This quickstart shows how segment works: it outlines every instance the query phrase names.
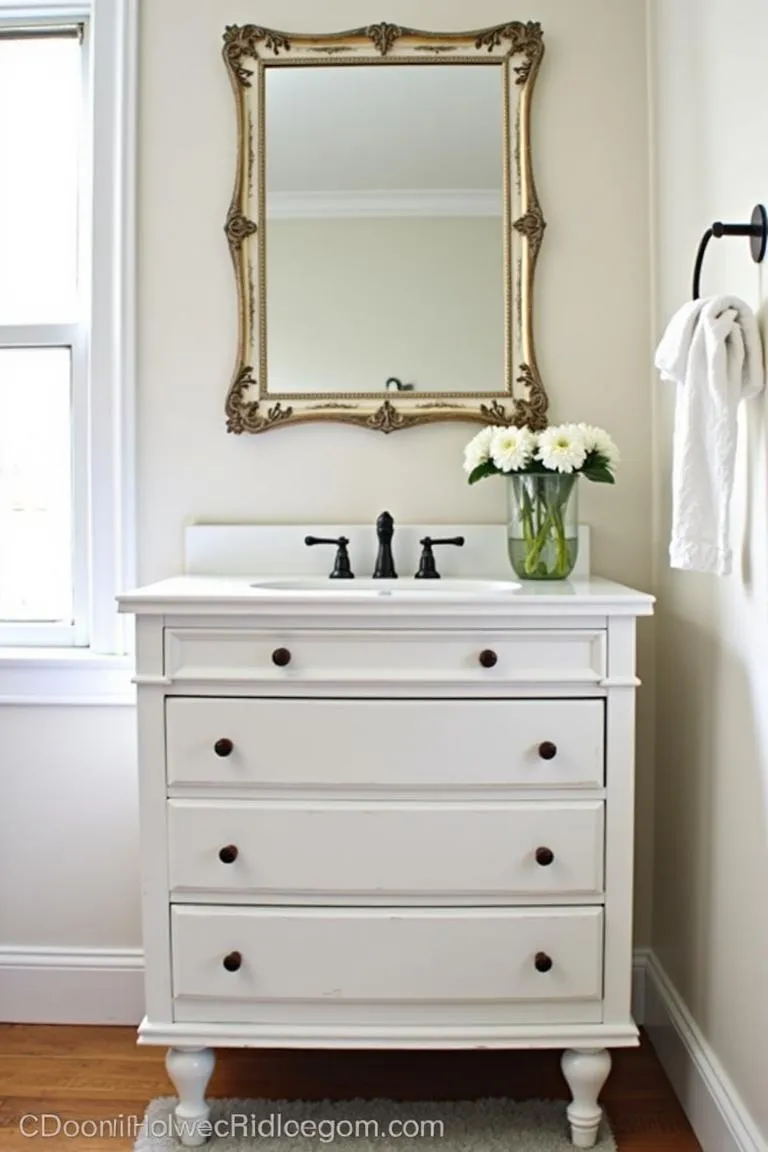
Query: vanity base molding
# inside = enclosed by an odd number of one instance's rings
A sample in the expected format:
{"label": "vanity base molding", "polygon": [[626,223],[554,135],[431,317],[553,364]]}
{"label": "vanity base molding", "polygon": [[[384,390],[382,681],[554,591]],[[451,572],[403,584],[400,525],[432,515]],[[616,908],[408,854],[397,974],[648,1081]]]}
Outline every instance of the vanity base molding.
{"label": "vanity base molding", "polygon": [[334,590],[331,618],[310,597],[254,593],[247,581],[205,579],[204,603],[195,577],[166,582],[121,598],[121,609],[137,614],[138,706],[146,1011],[138,1041],[170,1047],[167,1066],[180,1100],[176,1120],[181,1143],[194,1147],[206,1141],[207,1090],[216,1048],[349,1049],[560,1049],[573,1099],[567,1111],[574,1147],[592,1147],[600,1122],[599,1094],[611,1067],[608,1049],[639,1043],[631,1013],[634,788],[635,616],[651,614],[651,597],[604,581],[588,580],[468,600],[461,609],[433,598],[413,616],[386,599],[361,603],[350,589]]}
{"label": "vanity base molding", "polygon": [[412,1027],[348,1027],[344,1028],[272,1027],[234,1024],[222,1025],[154,1023],[145,1018],[138,1030],[139,1044],[176,1047],[316,1049],[361,1050],[369,1049],[408,1050],[509,1049],[582,1049],[636,1047],[639,1043],[639,1031],[632,1020],[621,1026],[591,1025],[560,1026],[557,1030],[543,1026],[519,1026],[478,1028],[469,1026],[420,1028]]}

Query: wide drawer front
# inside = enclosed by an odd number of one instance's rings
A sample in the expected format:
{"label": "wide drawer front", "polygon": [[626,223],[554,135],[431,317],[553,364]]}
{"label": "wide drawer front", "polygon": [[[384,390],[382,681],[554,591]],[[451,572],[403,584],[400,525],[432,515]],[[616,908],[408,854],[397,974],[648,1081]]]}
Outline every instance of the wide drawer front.
{"label": "wide drawer front", "polygon": [[327,909],[245,909],[175,906],[172,910],[173,993],[175,998],[212,998],[221,1001],[390,1002],[417,1001],[425,1005],[439,1001],[473,1002],[598,1000],[602,993],[602,908],[531,910],[487,909]]}
{"label": "wide drawer front", "polygon": [[602,700],[378,700],[272,699],[168,697],[166,703],[167,774],[169,784],[265,788],[406,788],[595,787],[603,784],[604,705]]}
{"label": "wide drawer front", "polygon": [[602,802],[481,804],[346,803],[214,802],[173,800],[168,806],[170,884],[174,894],[217,892],[277,899],[359,897],[382,902],[398,898],[550,896],[598,894],[602,889],[603,811]]}
{"label": "wide drawer front", "polygon": [[171,628],[165,630],[165,673],[172,681],[253,681],[271,684],[314,683],[368,684],[415,683],[443,684],[460,683],[492,684],[521,682],[598,683],[605,675],[605,633],[597,630],[549,630],[496,632],[344,631],[317,631]]}

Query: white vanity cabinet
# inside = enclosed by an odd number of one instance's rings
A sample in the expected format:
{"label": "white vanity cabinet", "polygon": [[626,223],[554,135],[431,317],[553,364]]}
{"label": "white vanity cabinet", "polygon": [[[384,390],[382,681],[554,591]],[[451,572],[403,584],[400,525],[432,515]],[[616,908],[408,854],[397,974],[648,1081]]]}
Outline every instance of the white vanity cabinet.
{"label": "white vanity cabinet", "polygon": [[185,1143],[203,1142],[194,1126],[208,1116],[204,1098],[216,1046],[355,1048],[564,1048],[563,1069],[574,1096],[567,1113],[576,1146],[591,1147],[599,1124],[598,1096],[610,1068],[609,1048],[638,1042],[630,1010],[631,976],[636,617],[651,613],[652,597],[594,578],[484,596],[358,593],[352,581],[325,594],[253,589],[246,579],[181,577],[121,597],[121,610],[136,614],[146,1006],[140,1041],[169,1045],[168,1069],[177,1089]]}

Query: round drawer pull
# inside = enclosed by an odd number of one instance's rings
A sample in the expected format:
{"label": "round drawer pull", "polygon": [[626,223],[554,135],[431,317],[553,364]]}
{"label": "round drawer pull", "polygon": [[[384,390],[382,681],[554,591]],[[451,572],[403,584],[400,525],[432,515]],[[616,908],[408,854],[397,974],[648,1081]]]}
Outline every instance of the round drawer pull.
{"label": "round drawer pull", "polygon": [[224,957],[223,962],[223,967],[229,972],[235,972],[240,969],[242,962],[242,954],[238,951],[233,951]]}
{"label": "round drawer pull", "polygon": [[479,662],[483,668],[491,668],[495,666],[499,660],[496,652],[490,649],[487,649],[480,652],[479,657]]}
{"label": "round drawer pull", "polygon": [[534,963],[536,970],[541,973],[545,973],[551,970],[553,963],[552,959],[544,952],[537,952],[535,956]]}
{"label": "round drawer pull", "polygon": [[228,845],[221,848],[218,854],[221,862],[228,865],[234,863],[240,853],[236,845]]}
{"label": "round drawer pull", "polygon": [[551,849],[544,847],[540,847],[536,849],[535,858],[538,865],[543,866],[548,866],[552,864],[554,860],[554,854]]}
{"label": "round drawer pull", "polygon": [[221,738],[216,741],[214,745],[214,751],[217,756],[222,757],[227,757],[232,753],[234,746],[232,740],[227,738]]}
{"label": "round drawer pull", "polygon": [[272,660],[275,665],[279,667],[285,667],[291,662],[291,652],[286,648],[276,648],[272,654]]}
{"label": "round drawer pull", "polygon": [[557,746],[553,743],[549,741],[543,741],[538,748],[539,757],[545,760],[551,760],[557,755]]}

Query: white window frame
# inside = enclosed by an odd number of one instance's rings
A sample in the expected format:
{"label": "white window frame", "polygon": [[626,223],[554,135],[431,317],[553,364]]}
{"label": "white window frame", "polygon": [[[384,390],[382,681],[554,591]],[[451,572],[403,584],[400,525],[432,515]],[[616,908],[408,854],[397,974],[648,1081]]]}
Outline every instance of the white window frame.
{"label": "white window frame", "polygon": [[[48,647],[31,646],[28,626],[0,628],[0,702],[77,702],[84,693],[89,702],[100,702],[106,684],[106,703],[127,693],[124,671],[130,647],[125,618],[117,615],[115,595],[135,582],[135,422],[136,130],[137,102],[138,0],[0,0],[0,25],[86,23],[89,77],[84,198],[89,221],[90,248],[85,261],[87,340],[73,343],[73,403],[88,407],[78,413],[80,443],[75,445],[75,499],[83,501],[77,512],[88,530],[76,578],[88,635],[44,640]],[[29,343],[29,329],[19,329],[19,343]],[[76,386],[78,374],[86,379],[86,388]],[[71,326],[66,326],[67,344],[72,338]],[[29,646],[19,646],[23,636]]]}

